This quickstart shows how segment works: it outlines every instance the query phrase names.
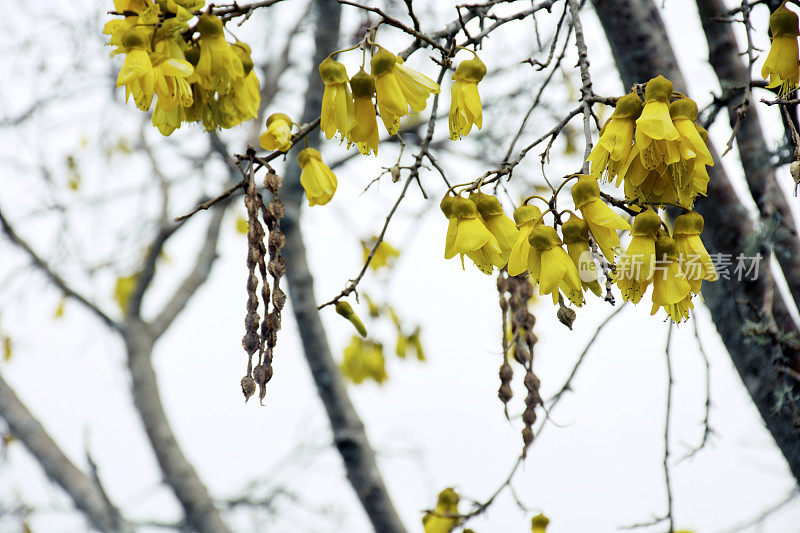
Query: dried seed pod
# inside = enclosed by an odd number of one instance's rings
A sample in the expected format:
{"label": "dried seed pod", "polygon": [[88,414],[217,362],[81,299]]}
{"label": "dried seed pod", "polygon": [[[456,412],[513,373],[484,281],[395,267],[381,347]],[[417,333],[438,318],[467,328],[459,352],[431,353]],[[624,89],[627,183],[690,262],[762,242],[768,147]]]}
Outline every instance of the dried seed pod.
{"label": "dried seed pod", "polygon": [[282,179],[278,175],[271,171],[267,173],[264,182],[265,188],[274,194],[277,194],[282,186]]}
{"label": "dried seed pod", "polygon": [[280,288],[276,288],[273,292],[272,297],[272,302],[274,307],[278,310],[282,310],[285,304],[286,300],[286,296],[284,292]]}
{"label": "dried seed pod", "polygon": [[253,377],[256,383],[263,386],[266,382],[266,373],[265,368],[263,364],[258,364],[253,369]]}
{"label": "dried seed pod", "polygon": [[557,312],[557,317],[560,322],[572,330],[572,325],[576,318],[577,314],[573,309],[565,307],[562,303]]}
{"label": "dried seed pod", "polygon": [[528,426],[523,428],[522,433],[523,441],[526,448],[533,442],[534,436],[532,428]]}
{"label": "dried seed pod", "polygon": [[278,199],[274,199],[268,204],[267,210],[277,221],[283,218],[285,214],[285,207],[282,201]]}
{"label": "dried seed pod", "polygon": [[245,397],[245,403],[255,392],[256,387],[256,383],[252,376],[247,375],[241,379],[241,385],[242,391]]}

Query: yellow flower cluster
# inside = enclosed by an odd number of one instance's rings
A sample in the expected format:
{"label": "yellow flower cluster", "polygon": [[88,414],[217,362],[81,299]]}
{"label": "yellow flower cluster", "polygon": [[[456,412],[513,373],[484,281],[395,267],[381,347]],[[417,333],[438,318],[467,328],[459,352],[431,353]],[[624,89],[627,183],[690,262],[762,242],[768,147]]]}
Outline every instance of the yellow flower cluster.
{"label": "yellow flower cluster", "polygon": [[459,254],[463,265],[464,254],[470,258],[481,271],[490,275],[494,268],[502,269],[508,262],[510,254],[520,232],[512,221],[503,212],[502,207],[496,197],[479,192],[473,192],[467,199],[460,196],[447,196],[441,201],[440,208],[449,221],[446,237],[445,258],[449,259]]}
{"label": "yellow flower cluster", "polygon": [[797,38],[800,34],[800,27],[797,14],[787,8],[785,0],[771,15],[769,19],[769,27],[772,40],[769,52],[761,71],[762,77],[769,80],[768,88],[777,88],[779,96],[783,97],[796,88],[800,79],[800,64]]}
{"label": "yellow flower cluster", "polygon": [[257,116],[260,103],[259,82],[254,71],[250,47],[241,41],[230,45],[224,38],[222,20],[210,14],[199,15],[195,28],[190,28],[189,21],[195,16],[192,12],[205,6],[203,0],[114,0],[116,12],[123,14],[124,18],[110,21],[105,26],[103,32],[110,36],[109,45],[116,47],[110,55],[125,54],[125,59],[117,79],[117,87],[125,86],[126,101],[132,96],[138,108],[147,112],[156,96],[158,97],[152,115],[152,123],[164,135],[169,135],[185,122],[201,122],[207,130],[232,127]]}
{"label": "yellow flower cluster", "polygon": [[402,58],[379,46],[370,62],[371,74],[366,72],[363,67],[352,78],[348,78],[346,67],[332,57],[336,52],[324,60],[319,67],[320,76],[325,85],[321,113],[321,129],[329,140],[339,133],[342,140],[347,140],[348,147],[354,143],[362,154],[378,153],[378,132],[374,96],[383,122],[389,134],[394,135],[399,131],[399,119],[409,113],[409,107],[415,111],[422,111],[430,94],[438,94],[440,89],[437,83],[418,72],[404,65]]}
{"label": "yellow flower cluster", "polygon": [[358,336],[353,336],[351,342],[345,349],[344,354],[344,358],[340,366],[342,373],[354,383],[358,384],[369,378],[374,380],[380,384],[388,377],[385,368],[385,359],[383,353],[383,345],[372,341],[366,341]]}
{"label": "yellow flower cluster", "polygon": [[646,83],[644,104],[635,91],[619,99],[615,112],[601,130],[600,139],[588,158],[591,165],[591,174],[599,179],[604,176],[610,181],[615,178],[617,187],[623,182],[627,200],[637,200],[642,203],[675,204],[691,209],[697,196],[706,194],[709,179],[706,167],[715,165],[706,144],[707,132],[696,122],[698,110],[694,101],[673,91],[673,84],[661,75]]}
{"label": "yellow flower cluster", "polygon": [[[551,295],[554,304],[566,299],[576,306],[584,304],[584,291],[603,295],[595,259],[604,260],[608,265],[609,276],[620,288],[624,299],[637,303],[649,286],[653,285],[652,314],[662,307],[676,323],[686,319],[692,306],[692,297],[700,292],[703,280],[713,281],[718,278],[713,263],[700,238],[704,219],[692,210],[696,195],[706,193],[708,178],[706,167],[715,164],[707,147],[705,132],[696,124],[697,106],[691,99],[673,91],[672,82],[660,76],[649,81],[645,88],[645,102],[634,91],[619,99],[615,112],[603,128],[598,143],[587,159],[592,173],[569,176],[564,183],[577,178],[570,189],[575,211],[555,212],[555,197],[549,201],[544,214],[538,207],[524,204],[514,211],[514,223],[505,216],[497,198],[475,191],[468,198],[448,195],[441,201],[441,209],[449,220],[444,257],[468,256],[484,274],[505,267],[511,277],[528,272],[540,295]],[[624,185],[626,210],[635,215],[633,225],[612,210],[601,193],[599,183],[603,177]],[[679,206],[686,212],[675,219],[672,231],[654,209],[665,205]],[[632,239],[624,254],[620,245],[620,231],[631,231]],[[554,220],[552,225],[544,224],[543,219],[550,212]],[[598,247],[600,258],[593,253],[593,242]]]}

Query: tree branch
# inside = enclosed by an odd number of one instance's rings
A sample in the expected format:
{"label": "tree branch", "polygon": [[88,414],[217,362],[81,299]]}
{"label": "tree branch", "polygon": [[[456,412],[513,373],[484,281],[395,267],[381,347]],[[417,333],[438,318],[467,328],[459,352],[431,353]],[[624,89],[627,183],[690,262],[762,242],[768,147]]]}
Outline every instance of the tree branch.
{"label": "tree branch", "polygon": [[48,478],[62,488],[95,529],[105,532],[119,531],[121,527],[121,519],[115,508],[111,507],[99,489],[86,474],[77,468],[61,450],[17,396],[0,374],[0,415],[7,423],[11,431],[23,444],[43,469]]}

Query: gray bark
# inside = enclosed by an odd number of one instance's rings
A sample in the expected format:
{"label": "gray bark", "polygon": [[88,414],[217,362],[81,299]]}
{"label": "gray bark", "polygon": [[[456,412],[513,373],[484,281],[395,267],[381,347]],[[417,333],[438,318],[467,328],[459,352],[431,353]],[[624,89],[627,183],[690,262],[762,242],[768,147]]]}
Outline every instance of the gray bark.
{"label": "gray bark", "polygon": [[[344,462],[348,478],[376,532],[385,533],[401,533],[406,531],[396,511],[380,474],[373,450],[368,440],[363,424],[349,399],[345,384],[331,353],[316,303],[313,287],[313,278],[308,266],[300,225],[300,209],[304,194],[299,178],[300,170],[294,161],[294,157],[290,156],[291,160],[281,193],[286,206],[286,215],[280,224],[286,238],[286,244],[282,251],[286,262],[286,277],[292,309],[302,341],[306,358],[333,431],[334,442]],[[312,11],[315,18],[315,51],[308,79],[302,122],[309,123],[319,115],[324,87],[317,71],[318,64],[337,47],[339,32],[340,6],[335,0],[316,0]],[[309,135],[309,145],[319,146],[319,135]]]}
{"label": "gray bark", "polygon": [[[758,339],[747,332],[751,325],[771,323],[771,314],[778,329],[784,332],[796,332],[796,328],[767,268],[762,264],[757,280],[723,280],[705,284],[703,294],[711,315],[744,384],[786,460],[793,475],[800,482],[800,434],[791,411],[785,404],[782,409],[775,401],[779,382],[776,368],[777,358],[785,356],[791,361],[797,361],[797,355],[790,347],[778,345],[774,339]],[[608,39],[624,85],[644,82],[660,73],[671,80],[679,90],[686,87],[656,6],[649,0],[591,0]],[[708,198],[697,201],[696,209],[706,220],[703,239],[711,253],[770,252],[758,243],[754,249],[747,250],[756,234],[756,230],[721,164],[711,167]],[[720,158],[711,147],[715,160]]]}

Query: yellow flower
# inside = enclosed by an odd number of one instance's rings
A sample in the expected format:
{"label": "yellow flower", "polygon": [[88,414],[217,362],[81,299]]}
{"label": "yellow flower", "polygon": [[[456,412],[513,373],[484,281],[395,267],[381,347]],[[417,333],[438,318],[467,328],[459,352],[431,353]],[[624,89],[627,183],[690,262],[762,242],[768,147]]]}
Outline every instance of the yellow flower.
{"label": "yellow flower", "polygon": [[582,286],[577,267],[567,253],[561,246],[562,242],[554,228],[544,225],[538,225],[530,233],[529,242],[536,253],[529,254],[529,271],[534,284],[539,283],[539,295],[552,294],[553,302],[558,304],[559,288],[573,304],[579,306],[583,304]]}
{"label": "yellow flower", "polygon": [[700,235],[703,229],[704,221],[701,215],[695,212],[691,212],[678,216],[675,220],[673,233],[682,269],[691,288],[691,293],[699,294],[703,280],[716,281],[718,276],[711,258],[702,242]]}
{"label": "yellow flower", "polygon": [[177,107],[188,107],[192,105],[193,98],[191,88],[187,80],[194,70],[191,64],[183,59],[165,56],[159,53],[152,53],[151,57],[155,79],[155,92],[158,96],[158,103],[163,111],[170,111]]}
{"label": "yellow flower", "polygon": [[180,128],[186,117],[185,108],[179,105],[165,110],[161,97],[157,101],[152,114],[151,121],[152,125],[156,127],[162,135],[169,136],[176,129]]}
{"label": "yellow flower", "polygon": [[367,155],[373,150],[376,156],[378,152],[378,132],[375,107],[372,101],[372,97],[375,93],[375,82],[362,68],[350,81],[354,103],[354,110],[355,124],[349,131],[349,140],[355,143],[361,153]]}
{"label": "yellow flower", "polygon": [[482,127],[482,107],[477,85],[483,78],[487,71],[486,67],[476,54],[475,57],[461,62],[453,75],[454,82],[451,88],[451,105],[449,115],[449,127],[451,140],[457,140],[462,136],[468,134],[473,124],[479,129]]}
{"label": "yellow flower", "polygon": [[[374,254],[370,263],[370,267],[375,270],[385,267],[390,265],[394,258],[399,256],[399,252],[384,240],[381,240]],[[363,240],[361,241],[365,263],[369,256],[378,237],[374,237],[370,240]]]}
{"label": "yellow flower", "polygon": [[440,89],[437,83],[423,75],[409,68],[402,65],[402,59],[379,46],[379,50],[371,59],[371,67],[375,82],[377,101],[380,114],[386,128],[390,135],[396,134],[399,128],[399,118],[407,114],[409,105],[414,111],[422,111],[425,107],[427,98],[432,93],[438,94]]}
{"label": "yellow flower", "polygon": [[117,47],[109,53],[110,57],[126,52],[126,48],[122,45],[122,39],[125,33],[132,28],[138,23],[138,16],[128,16],[121,20],[117,19],[109,21],[104,25],[103,33],[110,36],[108,46]]}
{"label": "yellow flower", "polygon": [[[691,161],[689,171],[691,178],[685,182],[685,188],[679,188],[677,192],[678,202],[689,209],[692,209],[696,196],[700,195],[705,196],[707,193],[707,188],[709,180],[708,172],[706,167],[708,163],[700,158],[696,158]],[[695,123],[694,126],[703,142],[707,144],[708,138],[708,132],[701,126]]]}
{"label": "yellow flower", "polygon": [[626,251],[619,259],[615,274],[615,281],[622,293],[623,299],[638,303],[654,277],[656,262],[656,251],[655,246],[657,235],[661,226],[661,220],[654,210],[649,209],[637,215],[634,219],[631,232],[632,239]]}
{"label": "yellow flower", "polygon": [[497,240],[502,252],[503,264],[507,262],[512,249],[519,235],[519,231],[513,221],[505,215],[499,201],[496,197],[479,192],[470,194],[469,199],[474,202],[485,225]]}
{"label": "yellow flower", "polygon": [[662,233],[656,239],[655,248],[657,260],[653,280],[653,291],[652,298],[653,304],[651,315],[655,314],[659,307],[663,307],[671,319],[677,323],[689,317],[689,311],[693,306],[691,299],[691,287],[684,274],[678,262],[678,252],[676,242],[670,237]]}
{"label": "yellow flower", "polygon": [[591,175],[598,179],[607,173],[607,178],[609,182],[617,175],[628,159],[633,141],[635,121],[641,115],[643,104],[637,93],[634,91],[620,98],[614,112],[611,117],[602,128],[598,142],[587,159],[591,164]]}
{"label": "yellow flower", "polygon": [[250,46],[242,42],[238,42],[230,46],[242,63],[244,77],[236,79],[232,84],[231,89],[227,95],[220,95],[219,100],[220,110],[222,114],[222,126],[228,128],[257,117],[261,100],[260,91],[260,85],[254,69],[254,64],[250,56],[251,52]]}
{"label": "yellow flower", "polygon": [[141,13],[143,10],[152,5],[152,1],[148,0],[114,0],[115,11],[119,12],[130,11]]}
{"label": "yellow flower", "polygon": [[234,81],[244,76],[243,64],[234,51],[225,40],[223,32],[223,24],[221,20],[213,15],[204,14],[200,16],[197,28],[200,33],[199,43],[200,55],[196,68],[201,83],[205,88],[215,90],[221,95],[227,94],[232,88]]}
{"label": "yellow flower", "polygon": [[797,14],[787,8],[784,1],[769,17],[769,26],[772,39],[770,50],[761,72],[762,77],[769,80],[768,88],[778,88],[778,93],[781,98],[797,87],[800,78],[798,45],[797,38],[800,33]]}
{"label": "yellow flower", "polygon": [[679,133],[678,145],[680,150],[680,161],[669,165],[673,178],[678,189],[686,189],[692,176],[691,171],[696,159],[704,165],[714,166],[714,161],[703,139],[694,124],[698,112],[697,105],[692,99],[682,98],[670,104],[670,113],[675,127]]}
{"label": "yellow flower", "polygon": [[601,199],[599,186],[596,179],[589,175],[579,175],[577,182],[572,188],[571,192],[576,208],[580,210],[588,226],[591,233],[607,260],[613,264],[615,251],[619,246],[619,237],[616,230],[629,230],[630,226],[627,222],[609,208]]}
{"label": "yellow flower", "polygon": [[363,382],[366,378],[371,378],[380,384],[388,377],[385,370],[385,360],[383,354],[383,345],[370,341],[363,341],[360,337],[353,335],[351,342],[344,350],[344,358],[340,366],[342,374],[356,384]]}
{"label": "yellow flower", "polygon": [[540,514],[533,517],[531,521],[532,533],[546,533],[546,529],[549,524],[550,520],[544,515],[540,513]]}
{"label": "yellow flower", "polygon": [[259,141],[260,145],[266,150],[278,150],[282,152],[288,151],[292,145],[291,135],[292,121],[288,116],[282,113],[274,113],[268,117],[266,122],[267,130],[260,136]]}
{"label": "yellow flower", "polygon": [[320,152],[313,148],[308,147],[301,151],[298,155],[298,163],[302,170],[300,180],[305,192],[310,206],[327,204],[332,199],[337,187],[337,179],[333,172],[323,163]]}
{"label": "yellow flower", "polygon": [[134,29],[128,29],[123,36],[121,43],[127,52],[126,57],[117,79],[117,88],[125,84],[125,98],[127,103],[129,97],[132,93],[136,106],[143,111],[147,111],[150,107],[154,95],[155,75],[148,51],[149,47],[143,35]]}
{"label": "yellow flower", "polygon": [[325,85],[322,103],[320,128],[325,134],[327,139],[331,139],[338,130],[344,139],[354,124],[354,110],[353,99],[350,91],[349,82],[345,66],[329,56],[319,66],[320,75]]}
{"label": "yellow flower", "polygon": [[534,227],[541,223],[542,218],[542,214],[538,207],[534,206],[524,205],[516,209],[513,215],[518,229],[520,230],[515,243],[510,253],[507,268],[509,275],[514,276],[521,274],[528,270],[529,256],[532,252],[535,253],[529,242],[530,233]]}
{"label": "yellow flower", "polygon": [[440,206],[449,220],[448,232],[446,237],[445,258],[449,259],[460,253],[463,268],[463,258],[466,254],[481,271],[487,274],[491,274],[494,266],[501,268],[505,265],[502,255],[502,251],[496,238],[484,224],[475,204],[467,199],[459,197],[445,197]]}
{"label": "yellow flower", "polygon": [[460,497],[452,488],[448,488],[439,493],[437,504],[433,513],[428,512],[424,516],[422,520],[425,533],[450,533],[460,522],[458,515],[458,505]]}
{"label": "yellow flower", "polygon": [[645,90],[645,103],[640,117],[636,120],[635,141],[645,168],[654,169],[663,164],[669,164],[677,161],[679,157],[677,149],[673,142],[679,138],[679,134],[672,121],[669,110],[670,97],[673,91],[673,83],[662,76],[658,76],[647,83]]}
{"label": "yellow flower", "polygon": [[598,281],[598,275],[595,263],[590,249],[588,224],[581,218],[570,214],[570,218],[562,225],[563,241],[567,248],[567,253],[577,267],[583,290],[589,289],[598,296],[602,296],[602,290]]}

